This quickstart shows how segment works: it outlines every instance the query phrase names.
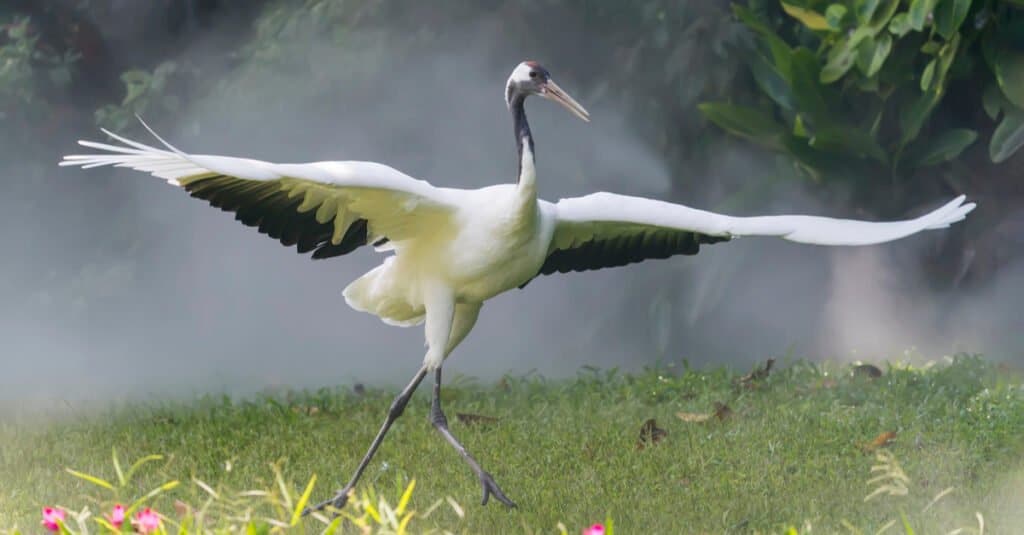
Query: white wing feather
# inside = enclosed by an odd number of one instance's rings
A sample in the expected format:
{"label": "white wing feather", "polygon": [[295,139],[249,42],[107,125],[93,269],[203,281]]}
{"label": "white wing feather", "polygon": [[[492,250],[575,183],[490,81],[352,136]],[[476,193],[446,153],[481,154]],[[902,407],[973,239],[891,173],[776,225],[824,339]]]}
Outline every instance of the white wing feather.
{"label": "white wing feather", "polygon": [[[149,146],[103,130],[108,135],[124,145],[117,145],[79,140],[80,145],[103,152],[95,154],[66,155],[58,165],[91,168],[105,166],[125,167],[149,173],[179,187],[187,180],[206,175],[220,175],[254,181],[282,181],[282,188],[293,190],[295,195],[307,193],[316,201],[325,196],[332,196],[347,209],[369,221],[372,238],[387,236],[394,241],[406,238],[417,229],[429,228],[437,230],[445,225],[454,208],[444,190],[435,187],[425,181],[415,179],[386,165],[362,161],[330,161],[294,164],[280,164],[252,159],[202,154],[188,154],[173,147],[151,130],[154,136],[164,144],[166,149]],[[286,180],[310,181],[308,185],[288,184]]]}
{"label": "white wing feather", "polygon": [[944,228],[963,219],[975,206],[974,202],[964,204],[965,196],[959,196],[938,209],[913,219],[888,222],[874,222],[803,215],[789,215],[746,217],[733,217],[657,200],[601,192],[582,197],[563,199],[553,206],[557,221],[551,250],[569,248],[589,240],[620,236],[653,228],[672,229],[722,237],[755,236],[776,236],[794,242],[822,245],[865,245],[882,243],[902,238],[924,230]]}

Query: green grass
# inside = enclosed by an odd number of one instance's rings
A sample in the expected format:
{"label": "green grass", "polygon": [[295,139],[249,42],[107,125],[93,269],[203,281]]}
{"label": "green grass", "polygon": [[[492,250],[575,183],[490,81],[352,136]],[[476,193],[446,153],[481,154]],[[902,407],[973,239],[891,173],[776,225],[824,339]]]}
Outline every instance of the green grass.
{"label": "green grass", "polygon": [[[965,357],[924,370],[890,368],[880,380],[851,376],[849,368],[796,363],[777,370],[748,389],[734,384],[740,374],[724,370],[700,371],[669,367],[628,376],[587,370],[571,381],[508,377],[496,385],[457,380],[447,391],[447,410],[454,431],[520,506],[511,512],[494,501],[486,507],[477,506],[481,489],[469,470],[427,422],[427,388],[418,395],[391,433],[364,477],[361,490],[372,486],[394,504],[411,477],[418,481],[410,507],[421,512],[437,500],[450,496],[466,510],[461,520],[447,504],[414,524],[417,530],[443,528],[458,533],[554,533],[560,521],[573,533],[610,515],[619,533],[776,533],[790,526],[816,533],[849,532],[844,521],[869,534],[904,513],[918,533],[945,533],[956,528],[977,526],[976,511],[983,515],[986,533],[1011,533],[1024,521],[1024,394],[1015,375],[977,358]],[[340,388],[310,393],[285,393],[240,400],[212,397],[188,403],[143,403],[58,423],[0,423],[0,526],[37,532],[40,506],[54,504],[79,509],[111,494],[65,473],[65,466],[116,481],[110,451],[116,447],[122,464],[154,452],[168,456],[141,469],[120,499],[126,502],[173,478],[183,485],[153,499],[154,507],[173,516],[175,498],[195,505],[203,494],[190,480],[194,477],[220,489],[276,489],[271,463],[277,462],[296,496],[314,473],[319,478],[312,499],[324,499],[345,481],[377,429],[394,392],[370,390],[361,396]],[[878,484],[867,485],[876,458],[861,447],[886,431],[896,431],[896,440],[888,446],[909,477],[908,494],[863,500]],[[677,412],[708,413],[716,401],[728,404],[732,417],[701,423],[683,422]],[[655,445],[637,450],[639,427],[651,417],[669,434]],[[466,425],[454,418],[457,411],[498,417],[497,423]],[[924,514],[921,509],[948,487],[954,488]],[[902,523],[888,532],[903,533]]]}

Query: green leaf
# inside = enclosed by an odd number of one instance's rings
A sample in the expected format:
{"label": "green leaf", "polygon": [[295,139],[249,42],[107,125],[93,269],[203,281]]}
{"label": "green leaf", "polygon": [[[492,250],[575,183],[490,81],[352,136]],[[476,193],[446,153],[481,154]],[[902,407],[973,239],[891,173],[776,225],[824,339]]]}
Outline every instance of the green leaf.
{"label": "green leaf", "polygon": [[870,22],[879,4],[879,0],[857,0],[854,8],[856,17],[859,23],[866,24]]}
{"label": "green leaf", "polygon": [[791,85],[795,102],[798,110],[807,114],[812,121],[818,122],[827,121],[829,109],[819,81],[821,68],[814,53],[805,48],[801,47],[794,50],[791,59]]}
{"label": "green leaf", "polygon": [[936,62],[937,61],[934,57],[926,66],[922,74],[920,81],[920,87],[921,91],[927,91],[931,87],[935,72]]}
{"label": "green leaf", "polygon": [[785,2],[781,2],[784,11],[792,17],[798,20],[811,30],[830,30],[829,25],[826,19],[819,13],[810,9],[789,4]]}
{"label": "green leaf", "polygon": [[1008,103],[1002,93],[997,84],[990,83],[983,92],[982,99],[983,108],[990,119],[995,120],[998,116],[1002,109],[1004,109]]}
{"label": "green leaf", "polygon": [[908,21],[911,27],[917,31],[922,31],[926,22],[928,14],[932,13],[935,5],[935,0],[912,0],[908,12]]}
{"label": "green leaf", "polygon": [[944,87],[946,82],[946,76],[955,58],[960,42],[960,33],[955,33],[952,37],[939,51],[936,60],[938,61],[936,74],[937,86]]}
{"label": "green leaf", "polygon": [[101,478],[80,472],[74,470],[70,468],[65,468],[66,471],[73,476],[109,490],[114,490],[114,486],[109,482]]}
{"label": "green leaf", "polygon": [[953,33],[958,31],[966,18],[971,6],[972,0],[939,0],[934,12],[934,26],[937,32],[944,38],[948,39]]}
{"label": "green leaf", "polygon": [[905,36],[912,28],[907,13],[901,13],[896,15],[895,15],[890,19],[889,26],[889,31],[899,37]]}
{"label": "green leaf", "polygon": [[899,6],[900,0],[882,0],[887,3],[881,4],[881,9],[877,9],[872,16],[869,26],[871,27],[872,32],[876,34],[882,30],[888,24],[889,24]]}
{"label": "green leaf", "polygon": [[866,38],[871,37],[870,29],[866,27],[861,27],[839,41],[830,51],[825,65],[820,72],[819,81],[826,84],[834,82],[846,74],[855,63],[857,52],[857,48]]}
{"label": "green leaf", "polygon": [[790,70],[790,59],[792,52],[792,48],[769,27],[757,18],[757,16],[750,10],[739,5],[734,5],[733,10],[737,17],[741,22],[760,36],[768,46],[771,53],[773,62],[776,69],[784,79],[788,79]]}
{"label": "green leaf", "polygon": [[830,28],[834,30],[838,30],[841,29],[843,19],[847,13],[847,8],[841,4],[832,4],[826,9],[825,16],[827,22]]}
{"label": "green leaf", "polygon": [[870,78],[875,76],[882,67],[892,48],[892,36],[886,33],[879,36],[875,39],[864,40],[858,50],[858,57],[857,59],[858,67],[865,76]]}
{"label": "green leaf", "polygon": [[871,135],[859,129],[846,127],[847,128],[828,128],[819,130],[809,141],[808,145],[818,150],[831,152],[843,155],[851,155],[857,157],[868,157],[885,164],[888,158],[884,150]]}
{"label": "green leaf", "polygon": [[1001,163],[1014,154],[1024,143],[1024,111],[1016,109],[1007,112],[1003,119],[993,133],[989,147],[990,158],[995,163]]}
{"label": "green leaf", "polygon": [[1017,51],[1010,47],[1000,47],[994,50],[993,63],[993,70],[997,81],[1007,99],[1019,108],[1024,108],[1024,54]]}
{"label": "green leaf", "polygon": [[778,138],[784,131],[781,125],[765,113],[752,108],[725,103],[702,103],[697,107],[708,119],[723,129],[733,134],[770,147],[778,147]]}
{"label": "green leaf", "polygon": [[953,159],[960,155],[965,149],[975,142],[978,136],[976,131],[969,129],[952,129],[944,132],[916,150],[909,151],[906,162],[909,167],[929,166],[936,165]]}
{"label": "green leaf", "polygon": [[749,54],[748,64],[755,81],[764,93],[781,107],[788,110],[794,109],[792,92],[788,82],[780,71],[773,65],[759,52]]}
{"label": "green leaf", "polygon": [[940,86],[936,86],[923,93],[911,104],[902,108],[899,115],[901,129],[900,146],[905,146],[917,137],[925,122],[932,112],[937,103],[941,100],[942,92]]}

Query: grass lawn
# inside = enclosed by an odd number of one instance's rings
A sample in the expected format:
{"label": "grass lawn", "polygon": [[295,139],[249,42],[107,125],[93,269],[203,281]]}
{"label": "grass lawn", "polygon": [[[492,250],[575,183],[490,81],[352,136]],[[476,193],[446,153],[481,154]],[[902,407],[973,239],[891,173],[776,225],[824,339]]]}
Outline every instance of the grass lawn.
{"label": "grass lawn", "polygon": [[[447,409],[453,430],[520,507],[509,511],[495,501],[480,508],[478,481],[428,423],[428,389],[422,389],[383,445],[358,491],[372,488],[394,506],[411,478],[417,481],[408,510],[415,510],[410,533],[441,529],[457,533],[556,533],[560,521],[573,533],[610,515],[619,534],[781,532],[793,526],[803,533],[873,533],[903,514],[917,533],[946,533],[962,526],[977,531],[980,512],[987,533],[1020,533],[1024,522],[1024,395],[1017,374],[969,356],[922,370],[890,368],[879,378],[851,374],[851,367],[790,363],[777,366],[768,377],[737,385],[742,372],[689,370],[679,365],[627,376],[605,371],[584,371],[574,380],[509,377],[493,385],[458,379],[447,390]],[[318,477],[312,499],[324,499],[345,481],[377,429],[394,392],[341,388],[310,393],[278,393],[239,401],[213,397],[186,403],[154,402],[125,406],[68,421],[39,424],[0,422],[0,530],[20,527],[25,534],[39,532],[39,508],[51,504],[102,512],[116,499],[127,504],[170,479],[182,484],[147,501],[174,521],[176,500],[198,508],[209,498],[193,477],[218,491],[208,518],[220,526],[241,525],[216,511],[290,519],[285,507],[264,504],[284,501],[272,464],[276,463],[293,504],[313,474]],[[132,460],[152,453],[166,456],[140,468],[118,495],[66,473],[65,466],[118,483],[110,454],[115,447],[125,471]],[[891,453],[909,479],[905,495],[881,494],[865,502],[866,495],[887,484],[901,494],[894,469],[870,473],[880,451]],[[668,433],[655,443],[638,450],[641,426],[651,417]],[[487,415],[496,421],[465,423],[455,413]],[[236,498],[238,491],[265,489],[270,495]],[[308,520],[304,531],[319,532],[324,525]],[[893,441],[875,449],[888,431],[896,433]],[[902,520],[886,532],[904,533]],[[447,496],[465,511],[461,518]],[[438,499],[443,503],[422,517]],[[952,487],[924,512],[934,498]]]}

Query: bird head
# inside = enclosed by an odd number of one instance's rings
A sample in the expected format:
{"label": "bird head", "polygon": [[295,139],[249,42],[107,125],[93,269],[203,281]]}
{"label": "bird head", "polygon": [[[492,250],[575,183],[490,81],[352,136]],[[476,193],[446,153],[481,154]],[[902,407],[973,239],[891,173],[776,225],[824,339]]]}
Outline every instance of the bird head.
{"label": "bird head", "polygon": [[537,95],[560,104],[580,119],[589,122],[589,113],[574,99],[553,81],[548,70],[535,61],[524,61],[513,70],[508,80],[506,88],[506,103],[510,108],[516,96],[520,95],[524,98],[531,95]]}

